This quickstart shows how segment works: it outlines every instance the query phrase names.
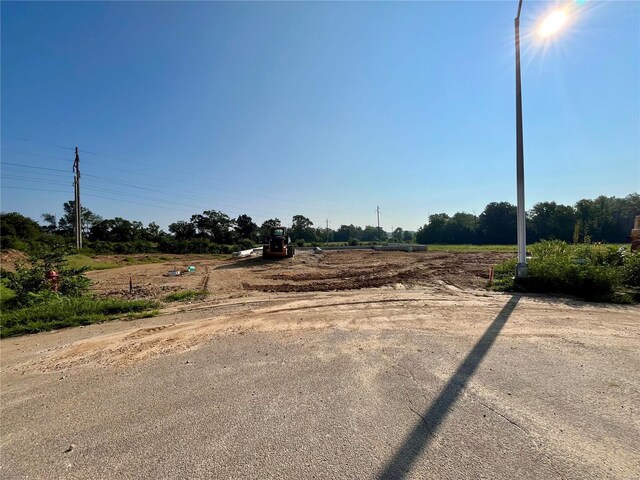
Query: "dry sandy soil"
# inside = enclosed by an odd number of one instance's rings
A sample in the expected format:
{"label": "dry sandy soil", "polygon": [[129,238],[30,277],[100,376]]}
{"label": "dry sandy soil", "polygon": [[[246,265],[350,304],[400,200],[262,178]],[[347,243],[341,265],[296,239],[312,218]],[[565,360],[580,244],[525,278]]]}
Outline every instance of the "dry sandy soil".
{"label": "dry sandy soil", "polygon": [[[318,255],[304,252],[292,259],[264,261],[260,258],[209,260],[205,258],[90,272],[96,293],[127,296],[130,276],[136,297],[161,298],[174,289],[207,289],[208,298],[185,304],[172,303],[157,318],[116,322],[2,340],[0,370],[2,409],[1,470],[3,478],[637,478],[640,471],[640,358],[640,308],[587,303],[558,297],[509,295],[484,290],[489,267],[510,254],[472,253],[343,251]],[[177,277],[164,276],[168,270],[195,264],[197,272]]]}
{"label": "dry sandy soil", "polygon": [[[243,295],[251,295],[255,292],[311,292],[353,290],[388,286],[400,288],[447,283],[458,288],[483,288],[487,284],[489,267],[514,255],[498,253],[401,252],[353,251],[334,251],[317,254],[307,251],[299,252],[293,259],[275,260],[264,260],[260,257],[251,257],[240,259],[208,259],[198,256],[157,264],[132,266],[109,270],[94,271],[88,273],[96,293],[107,296],[125,296],[160,298],[172,291],[185,290],[208,290],[212,298]],[[176,269],[184,272],[190,264],[195,266],[197,271],[176,277],[169,276],[168,271]],[[134,295],[129,294],[129,279],[134,284]]]}

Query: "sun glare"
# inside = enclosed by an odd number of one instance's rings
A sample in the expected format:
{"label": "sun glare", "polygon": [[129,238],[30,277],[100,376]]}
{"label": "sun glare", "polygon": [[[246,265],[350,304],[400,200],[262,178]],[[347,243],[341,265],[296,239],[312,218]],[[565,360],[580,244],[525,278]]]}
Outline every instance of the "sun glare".
{"label": "sun glare", "polygon": [[565,24],[567,20],[567,13],[563,10],[557,10],[548,15],[542,23],[540,27],[539,32],[540,36],[545,38],[551,36],[562,28]]}

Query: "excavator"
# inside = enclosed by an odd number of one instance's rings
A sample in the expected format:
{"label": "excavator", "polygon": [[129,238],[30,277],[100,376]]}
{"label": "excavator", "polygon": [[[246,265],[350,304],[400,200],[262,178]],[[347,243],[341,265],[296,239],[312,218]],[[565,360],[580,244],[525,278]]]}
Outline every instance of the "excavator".
{"label": "excavator", "polygon": [[293,257],[295,253],[295,249],[288,234],[286,227],[279,226],[277,227],[272,227],[270,231],[268,242],[267,244],[263,246],[263,250],[262,254],[263,258],[276,258]]}

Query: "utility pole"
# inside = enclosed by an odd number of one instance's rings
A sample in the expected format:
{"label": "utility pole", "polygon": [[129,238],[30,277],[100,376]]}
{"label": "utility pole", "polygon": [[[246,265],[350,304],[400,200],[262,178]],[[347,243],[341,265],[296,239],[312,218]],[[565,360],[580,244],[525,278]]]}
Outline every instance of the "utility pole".
{"label": "utility pole", "polygon": [[75,208],[75,226],[76,246],[77,250],[82,248],[82,218],[81,213],[80,190],[80,182],[79,155],[78,146],[75,149],[75,158],[73,166],[73,170],[75,174],[74,179],[74,192],[75,196],[74,200]]}
{"label": "utility pole", "polygon": [[329,242],[329,221],[327,217],[326,222],[326,244],[330,243]]}
{"label": "utility pole", "polygon": [[381,244],[380,224],[380,207],[378,206],[376,207],[377,219],[378,235],[378,239]]}
{"label": "utility pole", "polygon": [[516,147],[517,205],[517,235],[518,253],[516,271],[516,278],[527,277],[526,250],[526,225],[524,179],[523,127],[522,120],[521,72],[520,59],[520,16],[522,5],[522,0],[520,0],[518,6],[517,15],[514,21],[515,27],[516,96]]}

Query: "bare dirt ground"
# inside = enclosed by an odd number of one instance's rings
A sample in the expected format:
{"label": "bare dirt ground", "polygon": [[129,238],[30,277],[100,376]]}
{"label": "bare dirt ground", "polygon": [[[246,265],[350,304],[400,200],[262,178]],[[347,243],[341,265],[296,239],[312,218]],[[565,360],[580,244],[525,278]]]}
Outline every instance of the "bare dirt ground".
{"label": "bare dirt ground", "polygon": [[[484,290],[489,267],[510,254],[474,253],[344,251],[317,255],[305,252],[292,259],[266,262],[259,258],[210,260],[203,258],[90,272],[96,292],[127,294],[130,275],[138,289],[134,295],[158,299],[176,289],[208,289],[207,299],[185,304],[171,303],[159,317],[132,321],[120,321],[0,341],[1,450],[0,469],[3,478],[589,478],[637,478],[640,471],[640,321],[640,307],[587,303],[559,297],[500,294]],[[195,265],[196,273],[178,277],[163,276],[167,270]]]}
{"label": "bare dirt ground", "polygon": [[[239,259],[208,259],[200,257],[188,257],[159,264],[137,265],[115,269],[88,272],[94,291],[100,295],[111,296],[129,296],[129,279],[134,284],[134,297],[160,298],[170,292],[180,290],[208,290],[212,297],[250,295],[254,292],[309,292],[354,290],[387,286],[401,288],[439,284],[443,282],[456,288],[483,288],[487,284],[489,267],[513,255],[500,253],[402,252],[352,251],[333,251],[320,254],[301,252],[292,259],[276,260],[264,260],[260,257],[251,257]],[[196,266],[196,271],[175,277],[169,276],[167,271],[176,269],[184,272],[189,265]]]}

